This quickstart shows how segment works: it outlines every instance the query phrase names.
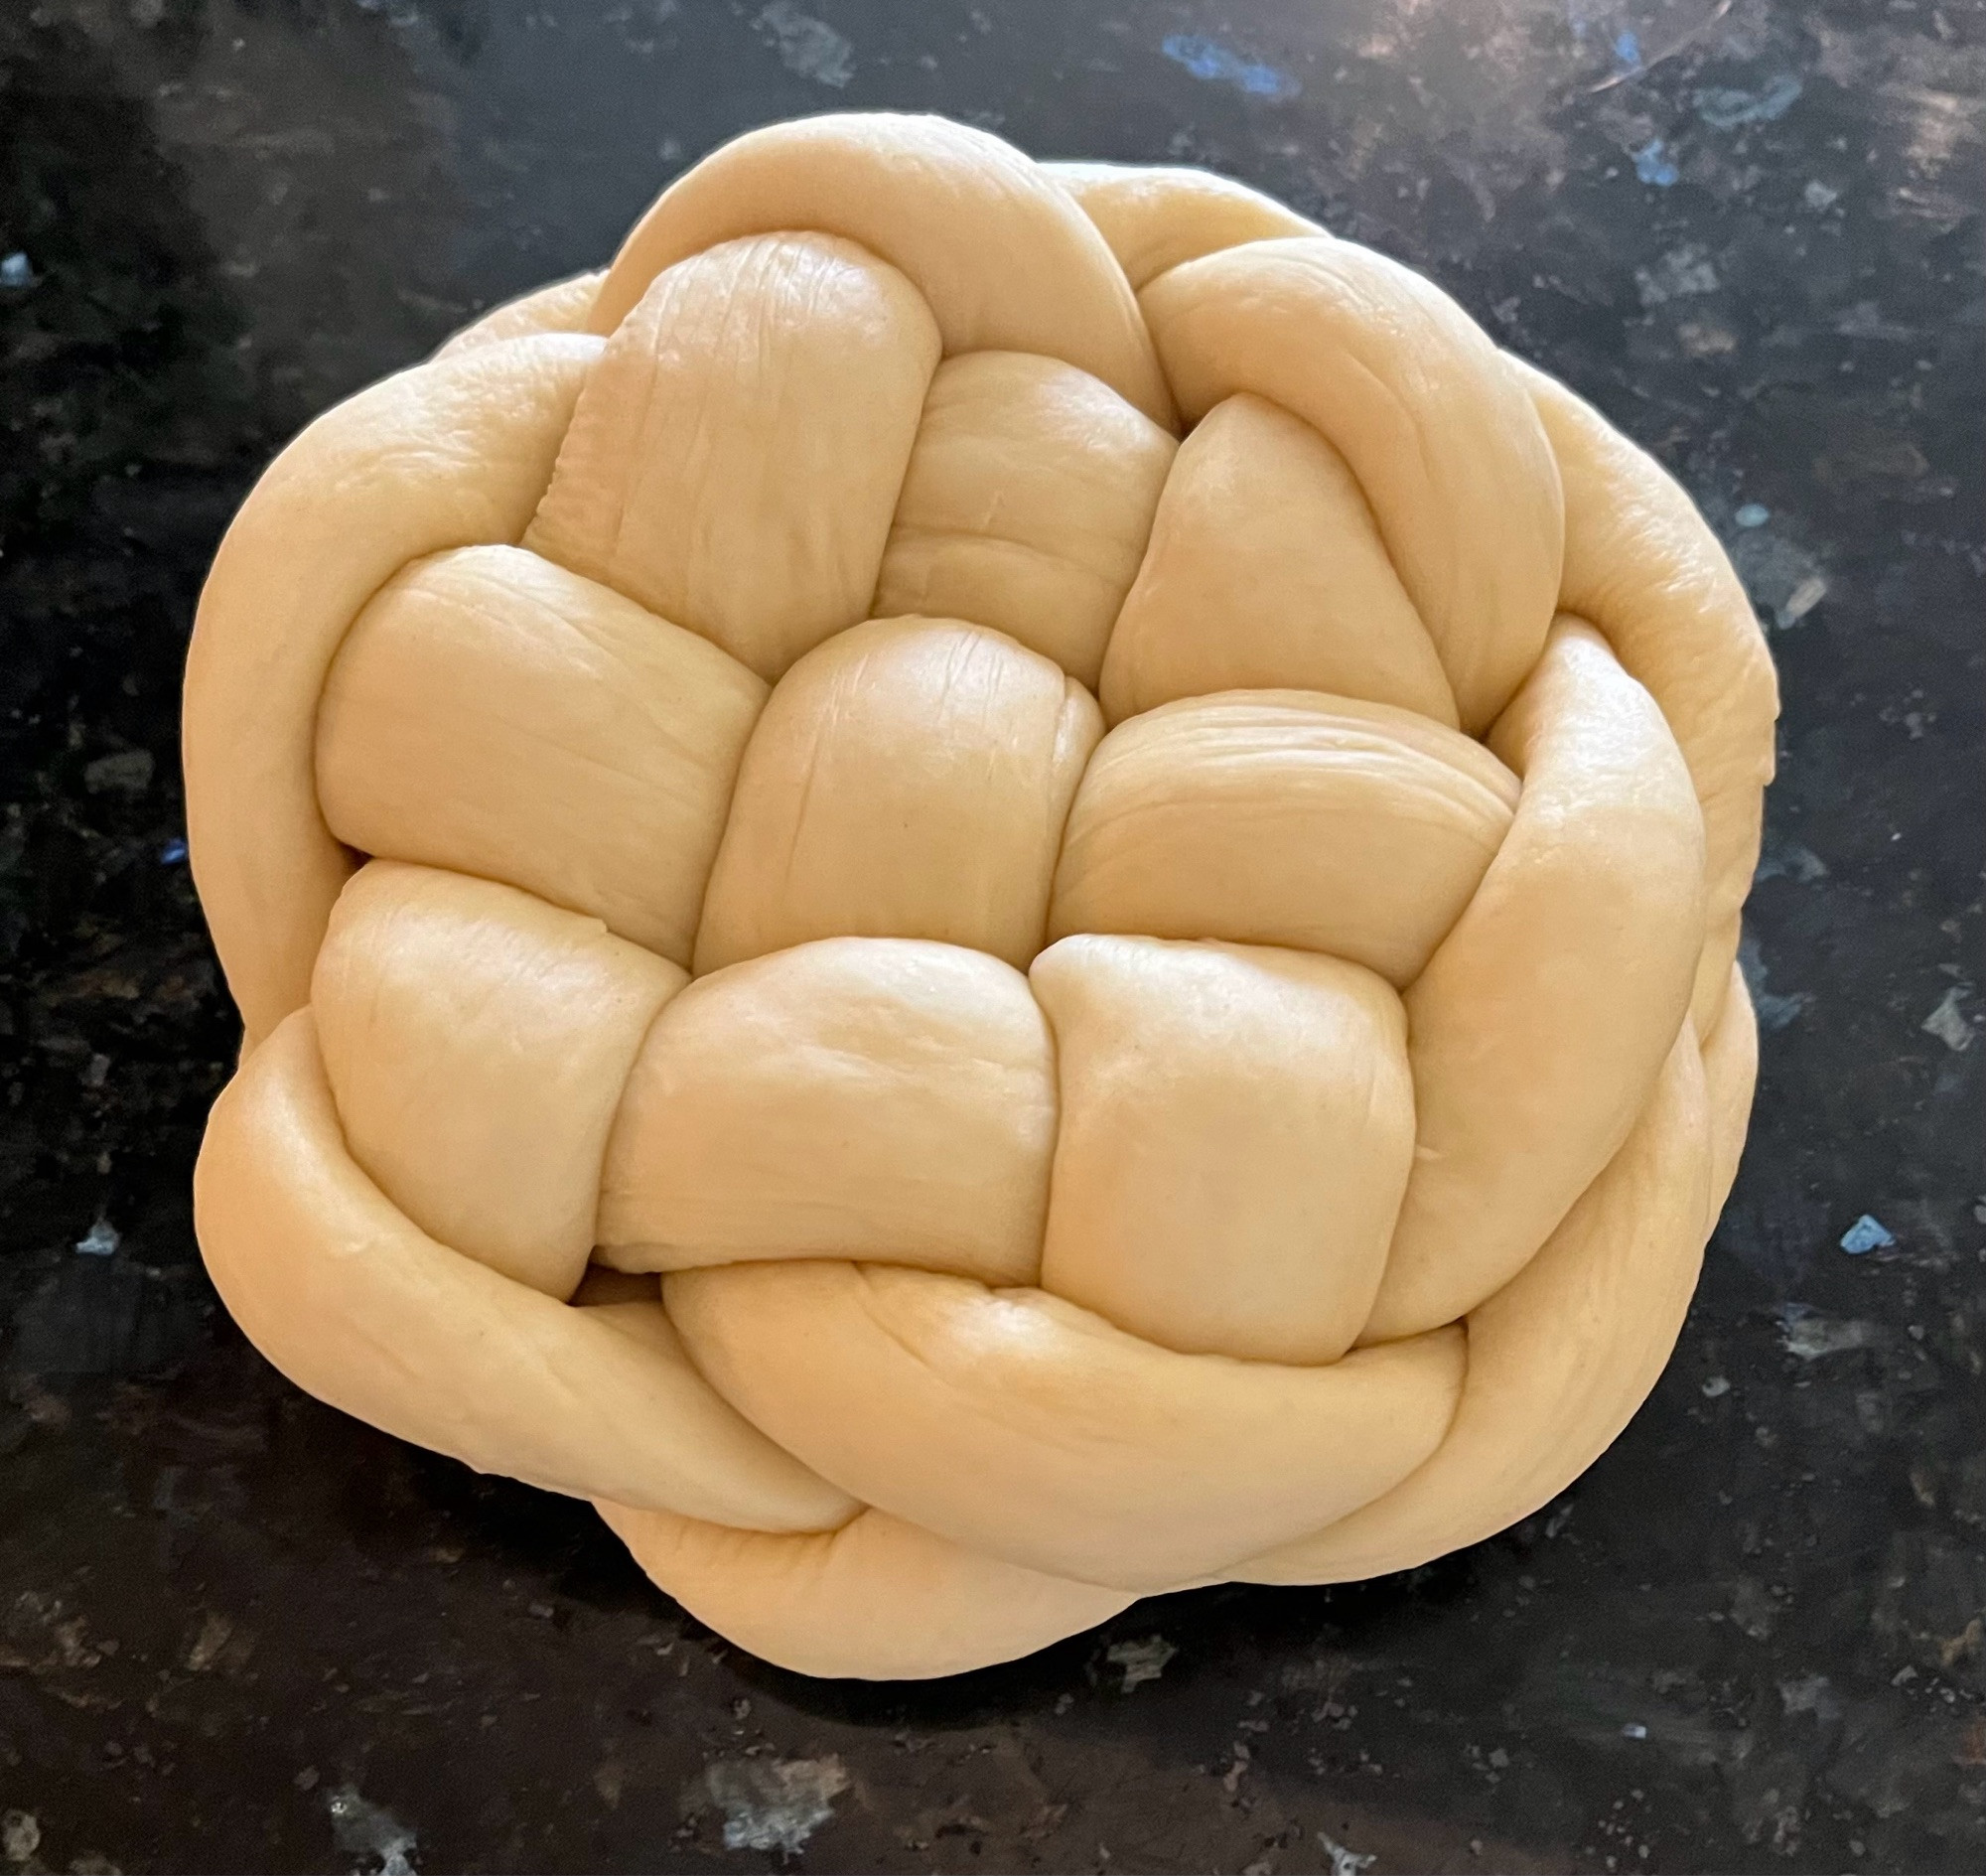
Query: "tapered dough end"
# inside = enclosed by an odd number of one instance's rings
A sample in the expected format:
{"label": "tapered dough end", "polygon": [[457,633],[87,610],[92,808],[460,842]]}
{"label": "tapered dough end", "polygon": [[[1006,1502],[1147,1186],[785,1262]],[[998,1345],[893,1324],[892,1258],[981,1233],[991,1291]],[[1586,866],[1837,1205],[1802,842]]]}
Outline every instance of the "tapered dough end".
{"label": "tapered dough end", "polygon": [[843,1523],[860,1508],[730,1410],[686,1359],[658,1304],[576,1309],[517,1283],[429,1237],[401,1214],[350,1157],[307,1010],[291,1015],[247,1060],[214,1105],[194,1177],[195,1223],[206,1266],[231,1316],[259,1351],[303,1390],[387,1432],[470,1464],[572,1496],[605,1496],[767,1529],[822,1529]]}
{"label": "tapered dough end", "polygon": [[1248,241],[1324,234],[1324,230],[1274,200],[1231,179],[1192,168],[1087,162],[1048,162],[1038,167],[1072,197],[1104,238],[1134,290],[1174,266]]}
{"label": "tapered dough end", "polygon": [[1453,729],[1458,723],[1456,703],[1438,654],[1393,567],[1356,480],[1339,452],[1304,421],[1264,399],[1242,391],[1213,406],[1181,447],[1149,517],[1149,545],[1124,600],[1102,663],[1099,699],[1111,724],[1170,701],[1229,690],[1288,688],[1335,694],[1408,709]]}
{"label": "tapered dough end", "polygon": [[938,1678],[1019,1658],[1105,1621],[1135,1600],[1132,1594],[1036,1572],[945,1541],[920,1527],[871,1509],[835,1532],[790,1535],[751,1532],[598,1500],[595,1507],[651,1579],[708,1627],[774,1664],[814,1676],[877,1680]]}
{"label": "tapered dough end", "polygon": [[431,356],[437,361],[492,344],[551,332],[585,333],[605,275],[601,269],[555,281],[502,302],[451,336]]}
{"label": "tapered dough end", "polygon": [[1143,289],[1139,301],[1181,409],[1195,422],[1224,397],[1245,390],[1283,407],[1318,431],[1350,467],[1407,594],[1440,654],[1464,728],[1476,735],[1497,715],[1537,658],[1559,597],[1565,515],[1558,467],[1524,386],[1459,306],[1413,270],[1353,244],[1314,235],[1244,243],[1172,268]]}

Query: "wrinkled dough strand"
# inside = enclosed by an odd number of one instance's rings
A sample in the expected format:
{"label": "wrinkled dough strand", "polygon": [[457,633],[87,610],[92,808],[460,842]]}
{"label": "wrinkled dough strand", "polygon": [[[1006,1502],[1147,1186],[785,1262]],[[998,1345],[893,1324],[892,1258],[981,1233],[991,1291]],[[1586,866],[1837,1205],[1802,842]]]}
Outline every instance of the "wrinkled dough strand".
{"label": "wrinkled dough strand", "polygon": [[1165,1348],[1298,1364],[1332,1363],[1349,1347],[1369,1315],[1414,1151],[1414,1109],[1403,1009],[1386,983],[1357,965],[1298,950],[1079,936],[1060,941],[1035,960],[1031,982],[1055,1031],[1063,1106],[1041,1268],[1043,1286]]}
{"label": "wrinkled dough strand", "polygon": [[1397,987],[1413,982],[1463,912],[1504,840],[1517,799],[1517,782],[1490,751],[1440,724],[1388,706],[1296,691],[1234,692],[1169,704],[1124,723],[1103,740],[1076,790],[1048,916],[1052,939],[1079,933],[1121,933],[1289,946],[1329,953],[1371,968]]}
{"label": "wrinkled dough strand", "polygon": [[661,270],[731,237],[792,227],[819,229],[864,245],[910,277],[928,303],[948,354],[993,350],[1035,353],[1062,360],[1099,378],[1154,421],[1171,428],[1176,414],[1135,298],[1103,239],[1067,194],[1011,146],[984,132],[934,118],[876,114],[823,116],[747,133],[693,168],[663,193],[623,243],[594,306],[593,331],[614,331]]}
{"label": "wrinkled dough strand", "polygon": [[1302,417],[1338,451],[1357,479],[1402,583],[1441,656],[1465,729],[1477,734],[1501,710],[1537,656],[1558,600],[1564,537],[1563,502],[1553,451],[1522,381],[1455,303],[1419,275],[1369,250],[1327,238],[1305,236],[1226,249],[1162,273],[1139,296],[1170,380],[1190,421],[1238,391],[1252,392]]}
{"label": "wrinkled dough strand", "polygon": [[1527,364],[1511,361],[1542,417],[1564,479],[1567,526],[1562,606],[1596,625],[1661,709],[1687,765],[1703,811],[1706,839],[1706,933],[1693,990],[1692,1013],[1702,1036],[1714,1030],[1739,943],[1739,916],[1760,856],[1764,788],[1773,780],[1778,696],[1775,671],[1754,612],[1728,556],[1680,486],[1654,461],[1568,389]]}
{"label": "wrinkled dough strand", "polygon": [[576,1288],[597,1237],[597,1210],[607,1141],[636,1053],[655,1016],[686,980],[682,969],[609,934],[598,922],[548,906],[528,893],[455,873],[375,861],[360,869],[341,896],[314,973],[312,1007],[328,1076],[354,1156],[422,1229],[502,1273],[562,1300]]}
{"label": "wrinkled dough strand", "polygon": [[1333,1521],[1406,1476],[1441,1443],[1467,1367],[1463,1331],[1456,1326],[1320,1367],[1288,1367],[1165,1351],[1040,1289],[992,1290],[966,1279],[875,1265],[820,1261],[785,1265],[746,1263],[674,1273],[663,1281],[668,1311],[700,1371],[755,1426],[865,1503],[1023,1567],[1117,1587],[1153,1590],[1221,1570],[1238,1558]]}
{"label": "wrinkled dough strand", "polygon": [[432,355],[437,361],[502,341],[556,332],[586,334],[606,272],[601,270],[587,272],[529,291],[492,309],[454,335]]}
{"label": "wrinkled dough strand", "polygon": [[1021,973],[983,953],[916,939],[843,938],[802,944],[711,973],[677,996],[647,1036],[606,1151],[597,1233],[602,1260],[622,1269],[663,1270],[744,1259],[846,1255],[951,1271],[998,1284],[1036,1280],[1057,1125],[1054,1041]]}
{"label": "wrinkled dough strand", "polygon": [[203,592],[188,657],[183,710],[189,847],[196,885],[251,1049],[307,997],[313,959],[353,860],[326,825],[316,789],[314,723],[332,662],[356,613],[383,583],[416,558],[448,548],[517,539],[542,494],[600,341],[551,335],[478,348],[371,385],[309,424],[266,471],[229,526]]}
{"label": "wrinkled dough strand", "polygon": [[770,682],[815,645],[865,618],[939,347],[924,299],[903,275],[851,243],[816,235],[774,234],[724,243],[662,272],[615,332],[580,397],[551,482],[524,544],[706,637]]}
{"label": "wrinkled dough strand", "polygon": [[812,938],[854,934],[928,938],[983,949],[1022,969],[1040,948],[1063,824],[1102,726],[1095,700],[1058,666],[1001,635],[956,620],[875,620],[841,634],[800,660],[774,692],[745,751],[733,806],[707,891],[694,955],[698,974]]}
{"label": "wrinkled dough strand", "polygon": [[1567,619],[1491,737],[1491,748],[1524,778],[1515,817],[1479,890],[1405,996],[1419,1122],[1417,1158],[1366,1340],[1379,1341],[1457,1319],[1512,1278],[1613,1155],[1640,1112],[1686,1012],[1702,930],[1703,824],[1687,773],[1654,705],[1591,629]]}
{"label": "wrinkled dough strand", "polygon": [[1097,379],[1058,361],[1017,353],[984,352],[948,359],[934,373],[877,584],[874,613],[956,616],[1002,632],[1055,662],[1093,691],[1127,591],[1140,570],[1152,521],[1178,448],[1174,439]]}
{"label": "wrinkled dough strand", "polygon": [[769,693],[764,682],[716,648],[604,587],[515,547],[482,545],[417,561],[389,581],[358,616],[332,666],[318,715],[316,754],[319,798],[332,832],[356,851],[500,879],[562,907],[600,918],[619,935],[686,967],[743,750]]}

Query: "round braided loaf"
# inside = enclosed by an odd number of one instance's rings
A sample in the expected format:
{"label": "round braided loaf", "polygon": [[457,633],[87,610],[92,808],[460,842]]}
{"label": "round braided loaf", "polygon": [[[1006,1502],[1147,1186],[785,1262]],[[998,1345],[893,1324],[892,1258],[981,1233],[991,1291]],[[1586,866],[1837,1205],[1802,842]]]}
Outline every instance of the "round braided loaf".
{"label": "round braided loaf", "polygon": [[226,535],[202,602],[189,664],[185,736],[192,861],[247,1038],[197,1170],[198,1230],[214,1282],[251,1340],[312,1394],[472,1465],[593,1500],[658,1584],[744,1647],[816,1674],[939,1674],[1025,1653],[1159,1590],[1207,1581],[1328,1582],[1412,1566],[1528,1515],[1594,1460],[1644,1397],[1673,1344],[1746,1128],[1757,1033],[1734,957],[1772,761],[1776,689],[1761,634],[1723,552],[1674,482],[1564,388],[1504,355],[1425,279],[1236,185],[1187,170],[1034,164],[996,138],[937,119],[856,114],[778,126],[720,149],[661,196],[606,271],[530,295],[317,420],[271,466]]}

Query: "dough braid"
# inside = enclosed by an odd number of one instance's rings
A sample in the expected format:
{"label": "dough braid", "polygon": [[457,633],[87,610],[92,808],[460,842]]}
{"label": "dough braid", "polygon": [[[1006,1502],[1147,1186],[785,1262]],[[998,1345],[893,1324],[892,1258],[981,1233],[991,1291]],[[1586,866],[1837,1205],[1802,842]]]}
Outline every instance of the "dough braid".
{"label": "dough braid", "polygon": [[254,1344],[308,1391],[412,1441],[596,1504],[658,1583],[743,1646],[816,1674],[934,1675],[1025,1653],[1155,1591],[1205,1581],[1327,1582],[1412,1566],[1530,1514],[1605,1449],[1672,1348],[1747,1124],[1757,1033],[1734,956],[1773,757],[1774,674],[1725,555],[1676,484],[1568,391],[1502,354],[1427,280],[1235,185],[1187,171],[1035,164],[993,137],[932,118],[855,115],[773,127],[719,150],[660,197],[608,270],[529,295],[317,420],[277,458],[228,531],[203,598],[189,665],[185,733],[192,860],[247,1039],[198,1165],[198,1231],[217,1288]]}

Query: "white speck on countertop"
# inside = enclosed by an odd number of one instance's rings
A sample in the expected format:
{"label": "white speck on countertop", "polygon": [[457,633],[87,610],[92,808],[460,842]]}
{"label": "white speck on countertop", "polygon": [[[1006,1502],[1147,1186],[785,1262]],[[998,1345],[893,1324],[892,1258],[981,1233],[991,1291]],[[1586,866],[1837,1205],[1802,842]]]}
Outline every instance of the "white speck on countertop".
{"label": "white speck on countertop", "polygon": [[1127,1693],[1145,1682],[1160,1679],[1166,1665],[1177,1654],[1177,1649],[1162,1636],[1155,1634],[1143,1641],[1116,1643],[1106,1651],[1105,1660],[1123,1670],[1122,1690]]}
{"label": "white speck on countertop", "polygon": [[706,1768],[704,1783],[711,1798],[724,1812],[723,1839],[726,1849],[778,1850],[796,1854],[815,1830],[833,1815],[832,1799],[849,1786],[849,1777],[839,1757],[829,1757],[781,1761],[738,1759],[720,1761]]}
{"label": "white speck on countertop", "polygon": [[824,22],[804,13],[790,0],[774,0],[755,17],[753,25],[762,41],[773,47],[788,71],[835,88],[846,86],[854,74],[853,43]]}
{"label": "white speck on countertop", "polygon": [[105,1219],[99,1216],[83,1236],[75,1241],[73,1248],[79,1254],[93,1256],[110,1256],[116,1252],[121,1241],[120,1232]]}
{"label": "white speck on countertop", "polygon": [[349,1783],[330,1793],[326,1801],[338,1847],[349,1853],[376,1856],[379,1860],[378,1876],[414,1876],[413,1854],[417,1847],[416,1833],[385,1808],[365,1799]]}

